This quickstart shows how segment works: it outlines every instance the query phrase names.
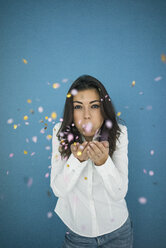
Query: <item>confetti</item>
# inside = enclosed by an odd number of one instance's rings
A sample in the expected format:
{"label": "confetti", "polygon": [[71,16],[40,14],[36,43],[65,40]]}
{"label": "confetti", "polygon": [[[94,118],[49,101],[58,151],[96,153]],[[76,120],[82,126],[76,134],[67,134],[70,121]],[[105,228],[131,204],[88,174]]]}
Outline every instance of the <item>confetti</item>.
{"label": "confetti", "polygon": [[31,156],[35,155],[35,152],[33,152],[30,154]]}
{"label": "confetti", "polygon": [[45,148],[46,150],[50,150],[52,148],[50,146],[46,146]]}
{"label": "confetti", "polygon": [[90,122],[86,124],[81,125],[83,126],[81,127],[87,132],[91,132],[91,131],[93,127],[92,123]]}
{"label": "confetti", "polygon": [[166,62],[166,55],[164,54],[162,54],[161,57],[162,62]]}
{"label": "confetti", "polygon": [[69,163],[68,165],[67,163],[67,167],[70,167]]}
{"label": "confetti", "polygon": [[151,150],[150,153],[152,155],[154,155],[154,150]]}
{"label": "confetti", "polygon": [[113,125],[111,120],[106,120],[105,124],[107,128],[110,128],[108,129],[112,128]]}
{"label": "confetti", "polygon": [[83,153],[80,151],[78,151],[77,154],[79,156]]}
{"label": "confetti", "polygon": [[48,122],[51,122],[52,120],[52,118],[48,118]]}
{"label": "confetti", "polygon": [[152,110],[152,106],[150,105],[149,105],[145,108],[148,110]]}
{"label": "confetti", "polygon": [[33,178],[31,176],[28,180],[27,185],[29,188],[31,186],[33,182]]}
{"label": "confetti", "polygon": [[77,95],[78,91],[76,89],[72,89],[71,92],[71,93],[73,96]]}
{"label": "confetti", "polygon": [[27,114],[26,117],[25,115],[23,119],[25,120],[29,119],[28,118]]}
{"label": "confetti", "polygon": [[14,123],[13,128],[16,129],[17,127],[16,123],[15,125]]}
{"label": "confetti", "polygon": [[26,64],[28,63],[26,59],[22,59],[23,63]]}
{"label": "confetti", "polygon": [[38,108],[38,112],[42,113],[43,111],[43,107],[41,106],[39,107]]}
{"label": "confetti", "polygon": [[52,119],[56,119],[57,115],[56,112],[52,112],[51,117]]}
{"label": "confetti", "polygon": [[136,82],[134,81],[132,81],[132,86],[135,86]]}
{"label": "confetti", "polygon": [[160,81],[162,78],[160,75],[158,78],[157,76],[154,80],[156,81]]}
{"label": "confetti", "polygon": [[52,134],[51,136],[50,134],[46,136],[47,140],[53,139],[52,138]]}
{"label": "confetti", "polygon": [[142,204],[146,204],[147,203],[147,199],[145,197],[142,197],[138,198],[139,203]]}
{"label": "confetti", "polygon": [[45,132],[44,128],[43,127],[40,131],[40,133],[44,134]]}
{"label": "confetti", "polygon": [[14,153],[10,153],[9,156],[11,159],[14,155]]}
{"label": "confetti", "polygon": [[140,93],[139,91],[139,95],[143,95],[143,94],[142,90]]}
{"label": "confetti", "polygon": [[32,100],[31,99],[27,99],[28,104],[29,103],[32,103]]}
{"label": "confetti", "polygon": [[25,122],[25,125],[29,125],[29,122]]}
{"label": "confetti", "polygon": [[45,176],[45,178],[48,178],[49,177],[49,173],[46,173]]}
{"label": "confetti", "polygon": [[68,141],[69,142],[70,142],[74,139],[74,135],[70,133],[70,135],[69,133],[67,137]]}
{"label": "confetti", "polygon": [[70,98],[71,96],[71,94],[69,92],[67,95],[67,98]]}
{"label": "confetti", "polygon": [[63,122],[63,118],[58,119],[61,121],[59,122]]}
{"label": "confetti", "polygon": [[47,215],[48,218],[51,218],[53,216],[52,212],[48,212]]}
{"label": "confetti", "polygon": [[69,79],[66,78],[62,79],[63,84],[64,83],[67,83],[69,81],[67,80]]}
{"label": "confetti", "polygon": [[87,180],[87,177],[84,177],[85,180]]}
{"label": "confetti", "polygon": [[147,174],[147,170],[145,169],[143,169],[143,171],[146,175]]}
{"label": "confetti", "polygon": [[12,124],[14,120],[11,118],[7,120],[7,124]]}
{"label": "confetti", "polygon": [[121,112],[119,112],[118,111],[117,116],[120,116],[121,114]]}
{"label": "confetti", "polygon": [[154,175],[154,171],[150,170],[149,173],[150,176],[153,176]]}
{"label": "confetti", "polygon": [[37,143],[37,136],[33,136],[32,139],[33,142],[36,143]]}
{"label": "confetti", "polygon": [[48,116],[45,116],[46,121],[48,118]]}
{"label": "confetti", "polygon": [[51,86],[55,89],[60,87],[60,84],[58,83],[55,83]]}
{"label": "confetti", "polygon": [[27,154],[28,153],[25,149],[24,152],[24,154]]}
{"label": "confetti", "polygon": [[9,172],[9,171],[7,171],[6,173],[8,176]]}

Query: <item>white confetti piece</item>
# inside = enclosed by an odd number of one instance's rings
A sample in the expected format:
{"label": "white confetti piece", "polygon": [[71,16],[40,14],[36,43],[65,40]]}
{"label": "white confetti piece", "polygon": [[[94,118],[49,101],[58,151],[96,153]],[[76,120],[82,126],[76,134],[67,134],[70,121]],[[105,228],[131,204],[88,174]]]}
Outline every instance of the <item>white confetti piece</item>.
{"label": "white confetti piece", "polygon": [[29,122],[25,122],[25,125],[29,125]]}
{"label": "white confetti piece", "polygon": [[45,148],[46,150],[50,150],[52,148],[50,146],[46,146]]}
{"label": "white confetti piece", "polygon": [[147,199],[145,197],[142,197],[138,198],[139,203],[142,204],[146,204],[147,203]]}
{"label": "white confetti piece", "polygon": [[40,131],[40,133],[44,134],[45,133],[45,129],[43,127]]}
{"label": "white confetti piece", "polygon": [[7,120],[7,124],[12,124],[14,120],[11,118]]}
{"label": "white confetti piece", "polygon": [[52,118],[50,118],[52,117],[48,118],[48,122],[52,122]]}
{"label": "white confetti piece", "polygon": [[41,106],[39,107],[38,108],[38,112],[41,113],[43,112],[43,107]]}
{"label": "white confetti piece", "polygon": [[29,139],[27,138],[26,137],[26,142],[29,143]]}
{"label": "white confetti piece", "polygon": [[73,96],[77,95],[78,91],[76,89],[72,89],[71,92],[71,93]]}
{"label": "white confetti piece", "polygon": [[152,155],[154,155],[154,150],[151,150],[150,153]]}
{"label": "white confetti piece", "polygon": [[149,106],[146,106],[147,111],[148,110],[152,110],[152,106],[151,105],[147,105]]}
{"label": "white confetti piece", "polygon": [[49,177],[49,173],[46,173],[45,176],[45,178],[48,178]]}
{"label": "white confetti piece", "polygon": [[37,136],[33,136],[32,139],[33,142],[36,143],[37,143]]}
{"label": "white confetti piece", "polygon": [[110,129],[111,127],[112,129],[112,125],[113,125],[111,120],[106,120],[105,125],[106,123],[106,127]]}
{"label": "white confetti piece", "polygon": [[67,83],[69,81],[67,80],[69,79],[66,78],[62,79],[63,84],[64,83]]}
{"label": "white confetti piece", "polygon": [[35,152],[33,152],[32,151],[31,156],[35,155]]}
{"label": "white confetti piece", "polygon": [[150,176],[153,176],[154,175],[154,171],[150,170],[149,173]]}
{"label": "white confetti piece", "polygon": [[48,212],[47,215],[48,218],[51,218],[53,216],[52,212]]}
{"label": "white confetti piece", "polygon": [[159,81],[163,78],[160,76],[159,76],[154,79],[155,81]]}
{"label": "white confetti piece", "polygon": [[31,177],[29,178],[28,179],[27,186],[30,187],[31,187],[31,186],[33,182],[33,178]]}

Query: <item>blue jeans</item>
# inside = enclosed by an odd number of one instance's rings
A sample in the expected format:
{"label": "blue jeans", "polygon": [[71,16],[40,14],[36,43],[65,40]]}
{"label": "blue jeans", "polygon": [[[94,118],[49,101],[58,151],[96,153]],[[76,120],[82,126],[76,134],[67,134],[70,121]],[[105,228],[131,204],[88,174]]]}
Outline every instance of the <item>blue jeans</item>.
{"label": "blue jeans", "polygon": [[121,227],[114,231],[100,236],[94,237],[89,237],[81,236],[75,233],[67,227],[67,230],[62,248],[111,248],[133,248],[133,224],[131,219],[129,215],[126,221]]}

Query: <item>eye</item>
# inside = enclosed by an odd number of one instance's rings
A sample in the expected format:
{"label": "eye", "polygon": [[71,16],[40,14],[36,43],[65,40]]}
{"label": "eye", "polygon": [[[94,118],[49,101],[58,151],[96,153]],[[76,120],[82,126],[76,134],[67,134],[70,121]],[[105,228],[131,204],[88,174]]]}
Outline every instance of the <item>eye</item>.
{"label": "eye", "polygon": [[75,104],[74,109],[81,109],[83,107],[80,105],[76,105]]}
{"label": "eye", "polygon": [[100,105],[95,104],[90,107],[92,108],[100,108]]}

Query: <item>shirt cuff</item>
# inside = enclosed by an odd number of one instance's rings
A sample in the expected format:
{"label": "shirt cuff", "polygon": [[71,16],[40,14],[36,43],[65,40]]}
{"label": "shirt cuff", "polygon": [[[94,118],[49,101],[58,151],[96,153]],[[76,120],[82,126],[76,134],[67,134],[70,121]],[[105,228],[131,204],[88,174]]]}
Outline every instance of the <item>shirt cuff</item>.
{"label": "shirt cuff", "polygon": [[103,165],[97,166],[95,164],[95,167],[98,173],[104,177],[105,177],[105,178],[109,176],[107,175],[115,176],[116,174],[116,168],[110,156],[109,155],[106,161]]}

